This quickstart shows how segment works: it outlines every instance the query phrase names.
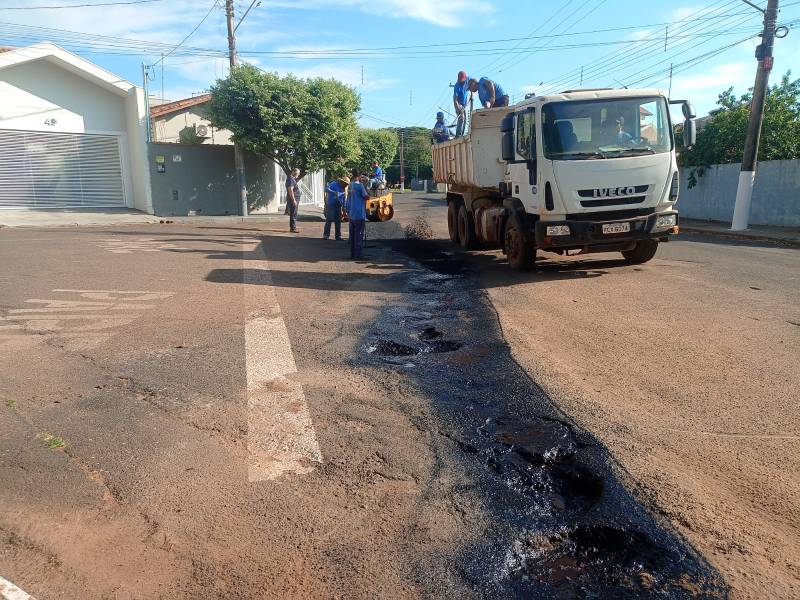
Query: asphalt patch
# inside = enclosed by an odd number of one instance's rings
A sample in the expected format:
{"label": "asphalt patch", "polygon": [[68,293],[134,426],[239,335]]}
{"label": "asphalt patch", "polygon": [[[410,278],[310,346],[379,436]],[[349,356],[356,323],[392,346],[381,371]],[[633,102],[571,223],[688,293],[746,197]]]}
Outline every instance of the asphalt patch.
{"label": "asphalt patch", "polygon": [[[405,371],[417,390],[429,397],[443,444],[463,466],[484,507],[486,528],[475,537],[481,541],[463,545],[455,560],[459,571],[480,597],[525,598],[726,598],[729,590],[718,573],[645,501],[627,477],[624,482],[616,475],[623,470],[599,441],[568,418],[513,359],[492,307],[472,272],[468,255],[446,249],[453,246],[436,241],[392,239],[385,244],[409,258],[409,267],[399,282],[407,292],[402,302],[388,307],[373,321],[366,346],[383,339],[415,352],[414,369]],[[376,352],[363,355],[368,367],[387,368]],[[424,351],[435,344],[448,352]],[[456,331],[461,342],[447,341]],[[424,578],[426,565],[419,565],[420,578]]]}

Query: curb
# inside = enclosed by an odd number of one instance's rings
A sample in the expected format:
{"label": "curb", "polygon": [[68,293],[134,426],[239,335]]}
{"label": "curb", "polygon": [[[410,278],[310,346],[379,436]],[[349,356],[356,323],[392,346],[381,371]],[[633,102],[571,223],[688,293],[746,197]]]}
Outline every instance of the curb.
{"label": "curb", "polygon": [[732,239],[755,241],[767,242],[794,247],[800,247],[800,239],[796,238],[785,238],[756,233],[738,232],[727,231],[699,226],[686,225],[681,222],[680,227],[680,232],[703,234]]}

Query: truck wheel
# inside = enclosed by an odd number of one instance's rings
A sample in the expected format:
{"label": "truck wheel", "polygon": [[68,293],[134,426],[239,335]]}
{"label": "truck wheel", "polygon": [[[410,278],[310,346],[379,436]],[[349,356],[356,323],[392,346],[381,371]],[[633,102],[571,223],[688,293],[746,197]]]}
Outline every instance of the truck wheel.
{"label": "truck wheel", "polygon": [[451,241],[455,243],[459,243],[458,222],[458,210],[459,206],[456,202],[452,201],[448,203],[448,208],[447,219],[449,236]]}
{"label": "truck wheel", "polygon": [[461,205],[458,213],[458,232],[459,242],[462,248],[466,250],[470,250],[475,248],[477,244],[474,222],[472,217],[469,213],[464,205]]}
{"label": "truck wheel", "polygon": [[641,264],[649,261],[655,256],[658,246],[658,242],[654,240],[642,240],[637,242],[635,247],[631,250],[622,252],[622,253],[628,264]]}
{"label": "truck wheel", "polygon": [[510,267],[517,271],[529,271],[534,267],[536,256],[536,247],[531,243],[525,240],[521,225],[517,219],[512,217],[509,220],[506,227],[504,237],[504,247]]}

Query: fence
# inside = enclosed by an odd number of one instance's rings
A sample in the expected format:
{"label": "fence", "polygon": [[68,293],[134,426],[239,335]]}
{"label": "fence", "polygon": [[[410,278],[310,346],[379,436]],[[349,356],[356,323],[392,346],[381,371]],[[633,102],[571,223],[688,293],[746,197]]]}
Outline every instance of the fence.
{"label": "fence", "polygon": [[[800,227],[800,160],[785,160],[781,161],[765,161],[758,164],[752,199],[751,224],[796,227]],[[691,168],[681,168],[681,192],[677,208],[683,218],[726,222],[730,222],[733,214],[740,169],[740,164],[728,164],[710,166],[702,177],[697,176],[697,185],[689,190],[688,181]]]}

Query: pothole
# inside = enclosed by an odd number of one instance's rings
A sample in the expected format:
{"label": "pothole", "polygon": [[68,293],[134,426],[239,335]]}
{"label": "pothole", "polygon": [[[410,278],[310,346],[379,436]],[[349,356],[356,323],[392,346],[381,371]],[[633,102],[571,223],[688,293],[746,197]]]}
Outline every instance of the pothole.
{"label": "pothole", "polygon": [[418,335],[419,340],[433,340],[441,338],[444,334],[440,331],[434,326],[425,327]]}
{"label": "pothole", "polygon": [[463,347],[464,343],[446,340],[435,339],[427,342],[423,350],[426,353],[444,353],[456,351]]}
{"label": "pothole", "polygon": [[374,341],[366,347],[366,352],[370,354],[376,354],[382,356],[410,356],[418,354],[418,352],[415,348],[390,340],[379,339]]}
{"label": "pothole", "polygon": [[540,419],[529,421],[507,418],[490,418],[477,430],[483,435],[488,437],[494,441],[509,447],[525,460],[533,464],[540,464],[560,462],[568,459],[576,454],[577,448],[571,431],[564,425],[556,421],[547,421]]}

